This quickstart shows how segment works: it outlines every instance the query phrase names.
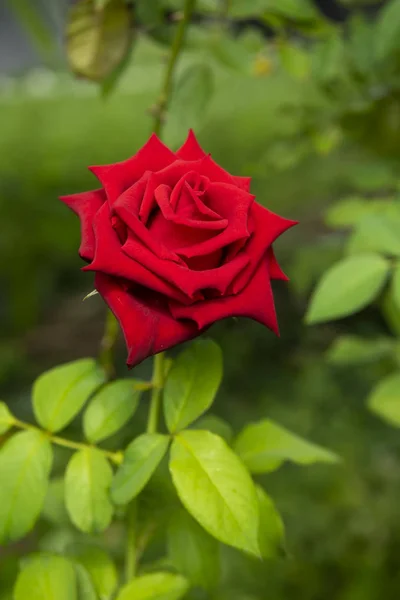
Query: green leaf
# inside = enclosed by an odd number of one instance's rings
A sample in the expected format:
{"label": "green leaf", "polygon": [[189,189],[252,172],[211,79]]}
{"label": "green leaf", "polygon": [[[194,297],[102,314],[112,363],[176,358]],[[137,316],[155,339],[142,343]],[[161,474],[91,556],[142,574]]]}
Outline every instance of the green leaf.
{"label": "green leaf", "polygon": [[113,508],[108,497],[108,489],[111,483],[113,473],[108,461],[100,451],[94,448],[89,448],[76,452],[71,458],[67,467],[65,478],[65,497],[66,507],[72,521],[78,529],[87,533],[91,532],[95,533],[105,530],[110,524],[113,512]]}
{"label": "green leaf", "polygon": [[58,526],[69,524],[70,520],[65,505],[65,492],[64,477],[58,477],[50,481],[47,491],[42,511],[42,516],[51,523]]}
{"label": "green leaf", "polygon": [[391,256],[400,256],[400,219],[396,220],[392,216],[383,214],[379,215],[370,215],[366,216],[359,221],[353,234],[350,239],[347,249],[347,253],[356,253],[370,251],[382,253]]}
{"label": "green leaf", "polygon": [[375,413],[393,426],[400,427],[400,373],[395,373],[381,380],[372,392],[368,400],[368,405],[371,411]]}
{"label": "green leaf", "polygon": [[123,588],[115,600],[180,600],[187,592],[189,588],[189,584],[185,578],[181,576],[166,572],[157,572],[137,577]]}
{"label": "green leaf", "polygon": [[254,485],[250,476],[240,460],[221,438],[207,431],[192,431],[188,430],[177,435],[172,443],[170,462],[170,469],[174,485],[181,501],[190,514],[212,535],[224,543],[259,556],[257,536],[259,520],[257,496]]}
{"label": "green leaf", "polygon": [[78,75],[94,81],[102,81],[111,75],[125,58],[131,48],[133,32],[129,7],[124,0],[110,0],[102,6],[96,5],[97,0],[78,0],[71,8],[67,26],[67,54],[71,70]]}
{"label": "green leaf", "polygon": [[400,49],[400,0],[392,0],[383,7],[379,13],[375,29],[376,53],[378,60],[384,60],[394,52],[398,53]]}
{"label": "green leaf", "polygon": [[349,257],[336,264],[327,271],[319,283],[311,301],[306,317],[306,323],[313,324],[336,319],[347,316],[360,310],[372,302],[382,289],[390,269],[389,263],[380,256],[372,253]]}
{"label": "green leaf", "polygon": [[289,42],[286,40],[279,40],[277,44],[277,48],[280,61],[284,69],[292,76],[297,79],[302,80],[306,79],[310,73],[310,61],[309,54],[299,46]]}
{"label": "green leaf", "polygon": [[49,431],[54,432],[61,430],[77,415],[89,397],[105,380],[105,374],[93,359],[83,359],[58,366],[44,373],[35,381],[33,389],[33,405],[35,416],[40,425]]}
{"label": "green leaf", "polygon": [[195,520],[183,509],[174,514],[169,526],[167,539],[168,555],[171,562],[178,572],[186,576],[193,586],[199,586],[207,589],[217,586],[220,576],[220,566],[219,543],[199,526]]}
{"label": "green leaf", "polygon": [[252,473],[262,473],[275,470],[286,460],[305,465],[320,462],[336,463],[339,458],[332,452],[305,440],[281,426],[268,419],[259,422],[247,425],[239,435],[235,443],[234,448],[244,463]]}
{"label": "green leaf", "polygon": [[82,543],[76,543],[67,548],[67,555],[73,558],[77,564],[84,568],[88,574],[96,592],[100,598],[105,600],[111,598],[117,588],[118,582],[118,572],[112,559],[107,552],[98,546]]}
{"label": "green leaf", "polygon": [[260,486],[256,486],[257,494],[259,503],[260,519],[259,533],[258,537],[260,550],[262,558],[270,558],[276,556],[283,545],[284,541],[284,525],[280,515],[277,510],[272,500]]}
{"label": "green leaf", "polygon": [[184,428],[203,414],[212,404],[219,387],[222,377],[223,367],[221,350],[217,344],[211,340],[203,339],[192,343],[189,348],[183,351],[178,357],[171,368],[164,389],[164,413],[167,426],[170,432],[174,432]]}
{"label": "green leaf", "polygon": [[169,437],[165,435],[154,433],[145,433],[136,438],[127,448],[124,454],[124,460],[114,477],[111,488],[111,497],[116,504],[126,504],[141,492],[149,480],[164,456],[167,450],[169,442]]}
{"label": "green leaf", "polygon": [[122,379],[110,383],[104,386],[91,400],[83,416],[83,424],[85,435],[90,442],[95,443],[103,440],[112,435],[125,425],[135,412],[137,408],[141,393],[140,390],[135,389],[135,380],[131,379]]}
{"label": "green leaf", "polygon": [[51,444],[45,436],[38,432],[32,431],[27,431],[16,434],[5,443],[0,452],[0,543],[20,539],[33,528],[35,522],[39,515],[43,505],[47,489],[49,474],[51,469],[53,456]]}
{"label": "green leaf", "polygon": [[367,364],[389,356],[393,350],[394,344],[392,339],[383,337],[368,339],[351,335],[345,335],[337,337],[327,352],[327,359],[330,364],[347,365]]}
{"label": "green leaf", "polygon": [[92,581],[89,574],[85,568],[79,564],[75,564],[75,572],[77,584],[77,600],[99,600],[97,595]]}
{"label": "green leaf", "polygon": [[0,435],[5,433],[13,426],[14,422],[15,421],[13,416],[9,410],[7,405],[3,402],[0,402]]}
{"label": "green leaf", "polygon": [[178,79],[174,88],[169,106],[169,113],[174,119],[179,127],[186,131],[190,128],[196,128],[201,124],[204,119],[204,115],[213,93],[214,88],[213,73],[209,65],[201,63],[188,66]]}
{"label": "green leaf", "polygon": [[207,430],[223,438],[228,444],[232,441],[234,434],[231,426],[225,421],[219,417],[215,415],[211,414],[207,414],[194,423],[191,427],[194,429]]}
{"label": "green leaf", "polygon": [[22,570],[18,577],[14,591],[14,600],[78,600],[76,585],[76,577],[74,568],[71,562],[60,556],[39,555],[30,559]]}

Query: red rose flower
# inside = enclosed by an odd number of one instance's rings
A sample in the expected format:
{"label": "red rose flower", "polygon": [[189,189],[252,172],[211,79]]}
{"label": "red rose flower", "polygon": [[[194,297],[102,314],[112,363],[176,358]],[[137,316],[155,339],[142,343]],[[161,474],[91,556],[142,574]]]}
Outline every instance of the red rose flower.
{"label": "red rose flower", "polygon": [[257,204],[249,192],[250,178],[232,176],[213,161],[200,147],[191,131],[184,145],[174,154],[155,135],[130,159],[111,165],[90,167],[103,186],[96,190],[63,197],[63,201],[79,216],[81,223],[80,256],[89,263],[83,270],[95,271],[95,286],[119,321],[124,334],[128,350],[128,365],[133,366],[150,356],[198,335],[214,322],[227,317],[240,316],[255,319],[278,334],[278,328],[270,279],[287,279],[277,263],[272,248],[274,240],[295,223],[279,216]]}

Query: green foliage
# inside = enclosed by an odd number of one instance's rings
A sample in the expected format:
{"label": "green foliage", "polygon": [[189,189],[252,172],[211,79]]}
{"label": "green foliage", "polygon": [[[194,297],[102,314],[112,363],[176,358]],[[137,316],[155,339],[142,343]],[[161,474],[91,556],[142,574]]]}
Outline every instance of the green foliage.
{"label": "green foliage", "polygon": [[350,366],[360,364],[369,364],[379,360],[390,356],[394,350],[394,342],[389,338],[378,338],[366,339],[358,336],[350,335],[344,335],[337,338],[329,349],[326,356],[328,361],[333,364]]}
{"label": "green foliage", "polygon": [[28,533],[32,528],[39,515],[43,505],[47,490],[48,480],[53,458],[51,445],[44,435],[35,431],[27,431],[16,434],[5,443],[0,452],[0,477],[1,481],[0,492],[0,539],[1,543],[18,540]]}
{"label": "green foliage", "polygon": [[284,461],[288,460],[302,465],[306,465],[318,462],[336,463],[339,458],[332,452],[305,440],[281,426],[269,420],[264,420],[257,423],[248,425],[239,435],[234,444],[234,449],[251,472],[256,473],[262,473],[272,471],[280,467]]}
{"label": "green foliage", "polygon": [[65,558],[57,556],[38,555],[28,559],[26,566],[24,566],[17,580],[14,593],[14,600],[27,600],[28,597],[34,600],[80,600],[77,594],[77,584],[75,571],[72,563]]}
{"label": "green foliage", "polygon": [[135,380],[129,379],[114,381],[104,386],[91,400],[83,416],[83,425],[86,438],[93,443],[97,443],[109,437],[118,431],[126,424],[136,411],[139,402],[141,391],[135,388]]}
{"label": "green foliage", "polygon": [[382,10],[377,22],[376,29],[377,40],[376,41],[376,50],[377,58],[382,61],[392,54],[393,52],[397,54],[399,50],[400,20],[400,2],[397,0],[392,0]]}
{"label": "green foliage", "polygon": [[118,573],[115,565],[108,553],[98,546],[79,543],[77,543],[67,548],[67,555],[76,562],[78,566],[78,570],[83,568],[85,574],[89,575],[89,580],[99,598],[102,599],[108,599],[112,597],[118,585]]}
{"label": "green foliage", "polygon": [[168,531],[167,546],[169,559],[174,567],[190,581],[191,585],[203,587],[207,589],[214,587],[218,584],[220,577],[220,550],[218,542],[204,531],[186,511],[181,510],[174,514],[170,523]]}
{"label": "green foliage", "polygon": [[141,492],[147,483],[164,456],[167,450],[169,443],[169,437],[161,434],[144,433],[130,443],[124,454],[124,460],[114,477],[111,488],[111,493],[113,501],[117,504],[126,504]]}
{"label": "green foliage", "polygon": [[189,587],[187,580],[182,576],[164,572],[159,572],[138,577],[122,589],[116,600],[179,600],[184,597]]}
{"label": "green foliage", "polygon": [[89,397],[105,380],[105,374],[99,367],[93,359],[83,359],[56,367],[44,373],[35,381],[33,389],[33,405],[36,418],[41,426],[52,432],[56,432],[64,428],[79,412]]}
{"label": "green foliage", "polygon": [[380,381],[374,390],[373,389],[368,400],[368,405],[370,409],[391,424],[400,428],[400,374],[395,373]]}
{"label": "green foliage", "polygon": [[164,393],[164,411],[167,427],[171,433],[183,429],[203,414],[211,405],[218,390],[222,377],[222,353],[217,344],[210,340],[201,340],[195,342],[187,349],[183,351],[173,364],[166,381]]}
{"label": "green foliage", "polygon": [[7,406],[4,402],[0,402],[0,434],[4,434],[5,433],[12,427],[14,423],[14,419]]}
{"label": "green foliage", "polygon": [[113,507],[108,496],[108,490],[112,480],[112,470],[107,460],[99,450],[89,447],[75,453],[69,461],[65,477],[65,504],[72,521],[82,532],[101,532],[109,526],[113,513]]}
{"label": "green foliage", "polygon": [[80,0],[71,8],[67,30],[67,54],[71,70],[80,76],[95,81],[103,81],[116,70],[129,52],[131,46],[133,31],[131,25],[131,18],[128,6],[123,0],[110,0],[100,3],[95,0]]}
{"label": "green foliage", "polygon": [[386,260],[377,254],[367,253],[347,258],[338,263],[326,272],[319,284],[313,296],[306,318],[308,324],[313,324],[347,316],[362,309],[375,299],[381,290],[389,273],[390,265]]}
{"label": "green foliage", "polygon": [[259,520],[257,496],[254,485],[247,471],[237,457],[229,448],[223,439],[207,431],[185,431],[175,436],[171,449],[170,468],[173,481],[181,501],[191,515],[212,535],[223,542],[258,556],[259,552],[257,537]]}

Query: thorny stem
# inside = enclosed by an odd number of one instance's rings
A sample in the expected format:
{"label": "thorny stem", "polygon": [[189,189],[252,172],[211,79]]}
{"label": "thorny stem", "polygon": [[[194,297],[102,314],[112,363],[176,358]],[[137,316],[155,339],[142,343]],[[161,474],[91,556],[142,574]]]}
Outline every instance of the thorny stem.
{"label": "thorny stem", "polygon": [[154,132],[159,136],[165,119],[165,115],[170,97],[172,88],[174,74],[178,58],[182,49],[188,25],[189,25],[195,4],[195,0],[185,0],[183,14],[178,26],[175,37],[173,41],[165,75],[160,96],[157,103],[153,109],[155,117],[154,126]]}
{"label": "thorny stem", "polygon": [[[39,432],[47,436],[50,441],[54,444],[60,446],[73,450],[87,450],[93,448],[94,446],[79,442],[72,441],[52,434],[41,429],[40,428],[15,418],[13,418],[13,425],[21,429]],[[123,457],[122,451],[112,452],[97,447],[95,448],[99,451],[112,462],[117,465],[121,464]]]}
{"label": "thorny stem", "polygon": [[153,386],[150,401],[150,407],[147,425],[147,433],[154,433],[157,431],[159,418],[161,395],[164,382],[164,376],[165,364],[164,366],[165,356],[164,352],[159,354],[155,355],[154,359],[153,376],[152,382]]}

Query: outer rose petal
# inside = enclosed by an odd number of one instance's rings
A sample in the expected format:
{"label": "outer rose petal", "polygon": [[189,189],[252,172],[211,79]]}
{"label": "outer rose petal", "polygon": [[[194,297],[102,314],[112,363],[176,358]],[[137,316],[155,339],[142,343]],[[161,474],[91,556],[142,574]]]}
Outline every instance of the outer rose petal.
{"label": "outer rose petal", "polygon": [[[192,129],[190,129],[186,140],[179,150],[176,152],[176,156],[186,161],[191,161],[198,160],[207,156],[207,155],[201,147]],[[251,178],[249,177],[232,176],[220,167],[213,161],[210,161],[215,165],[232,179],[234,184],[245,191],[250,192],[250,186]]]}
{"label": "outer rose petal", "polygon": [[197,336],[201,333],[192,321],[177,321],[169,313],[161,298],[157,294],[146,293],[148,300],[136,296],[132,293],[125,290],[122,284],[118,279],[97,273],[95,277],[95,287],[102,296],[120,323],[125,339],[128,351],[127,365],[133,367],[148,357]]}
{"label": "outer rose petal", "polygon": [[251,318],[266,326],[279,336],[279,332],[269,274],[267,261],[263,260],[251,280],[241,293],[231,296],[199,302],[189,306],[183,306],[173,301],[169,302],[171,313],[176,319],[190,319],[195,321],[201,330],[218,320],[234,316]]}
{"label": "outer rose petal", "polygon": [[119,196],[123,192],[134,183],[141,178],[146,171],[158,171],[173,163],[176,159],[175,154],[166,146],[161,141],[154,133],[142,148],[132,157],[124,161],[113,164],[100,166],[93,166],[88,168],[94,173],[101,183],[106,191],[107,197],[111,205]]}
{"label": "outer rose petal", "polygon": [[289,281],[289,279],[283,271],[277,261],[272,247],[270,247],[267,252],[268,266],[271,279],[278,280]]}
{"label": "outer rose petal", "polygon": [[79,254],[84,260],[89,261],[93,260],[95,249],[95,238],[93,228],[93,220],[97,212],[106,200],[106,196],[104,190],[101,189],[60,197],[60,199],[79,216],[81,224],[81,242],[79,250]]}
{"label": "outer rose petal", "polygon": [[250,262],[249,267],[237,278],[232,287],[232,292],[236,293],[240,292],[252,276],[268,249],[277,238],[285,231],[297,224],[296,221],[286,219],[278,215],[256,203],[253,203],[252,209],[251,219],[253,223],[254,230],[246,246],[245,252],[249,256]]}

